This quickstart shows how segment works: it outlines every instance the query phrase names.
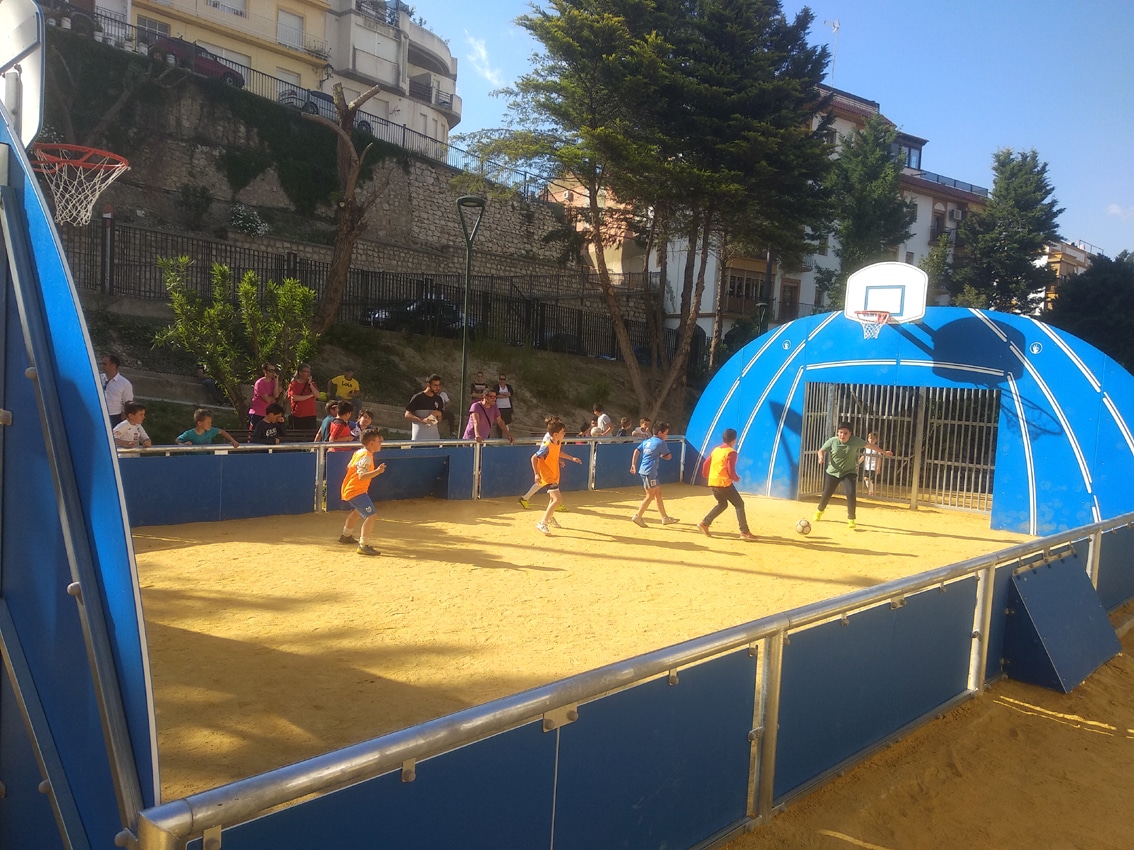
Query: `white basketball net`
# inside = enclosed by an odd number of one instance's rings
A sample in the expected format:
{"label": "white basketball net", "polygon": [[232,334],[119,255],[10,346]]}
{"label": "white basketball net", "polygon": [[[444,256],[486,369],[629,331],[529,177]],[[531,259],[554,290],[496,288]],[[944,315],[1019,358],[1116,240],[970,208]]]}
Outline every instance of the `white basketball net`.
{"label": "white basketball net", "polygon": [[890,312],[880,311],[856,311],[856,317],[863,328],[864,339],[873,339],[878,338],[882,326],[888,323],[890,316]]}
{"label": "white basketball net", "polygon": [[43,149],[33,148],[31,156],[35,170],[44,178],[51,190],[55,204],[55,222],[82,225],[90,224],[96,200],[110,184],[129,168],[126,160],[115,155],[91,149],[60,145]]}

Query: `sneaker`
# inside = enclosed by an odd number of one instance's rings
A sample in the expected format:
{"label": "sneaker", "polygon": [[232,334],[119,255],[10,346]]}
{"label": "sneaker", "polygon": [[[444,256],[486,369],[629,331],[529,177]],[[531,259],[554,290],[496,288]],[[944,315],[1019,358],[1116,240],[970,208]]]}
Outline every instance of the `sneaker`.
{"label": "sneaker", "polygon": [[548,519],[546,524],[551,528],[559,529],[562,527],[553,516]]}
{"label": "sneaker", "polygon": [[522,508],[527,509],[529,508],[529,501],[521,496],[518,501]]}
{"label": "sneaker", "polygon": [[633,515],[630,519],[636,525],[643,528],[647,527],[647,524],[643,517],[639,515]]}
{"label": "sneaker", "polygon": [[358,554],[370,556],[376,556],[380,555],[380,551],[376,549],[368,544],[363,544],[359,543],[357,550]]}
{"label": "sneaker", "polygon": [[852,530],[856,528],[856,522],[853,518],[848,521],[847,527]]}
{"label": "sneaker", "polygon": [[539,522],[537,522],[535,527],[541,532],[547,536],[550,532],[548,525],[541,521]]}
{"label": "sneaker", "polygon": [[740,536],[742,540],[750,541],[754,541],[758,539],[755,535],[749,532],[741,532]]}
{"label": "sneaker", "polygon": [[679,521],[678,519],[671,516],[665,516],[662,521],[663,526],[678,523]]}
{"label": "sneaker", "polygon": [[344,544],[350,545],[354,545],[358,542],[354,537],[343,534],[341,534],[338,540],[339,543]]}
{"label": "sneaker", "polygon": [[813,521],[816,522],[820,521],[822,517],[823,511],[817,509],[813,516]]}
{"label": "sneaker", "polygon": [[702,522],[697,525],[698,529],[708,537],[712,537],[709,526],[706,523]]}

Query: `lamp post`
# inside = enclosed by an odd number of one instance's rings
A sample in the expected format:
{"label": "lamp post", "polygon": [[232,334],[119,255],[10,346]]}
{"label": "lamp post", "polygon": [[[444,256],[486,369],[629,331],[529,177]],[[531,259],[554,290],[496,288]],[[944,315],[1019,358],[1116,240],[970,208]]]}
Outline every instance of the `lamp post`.
{"label": "lamp post", "polygon": [[456,202],[466,246],[466,263],[464,287],[462,326],[462,358],[460,400],[460,405],[456,419],[458,427],[458,438],[463,435],[464,417],[467,411],[466,402],[468,347],[468,324],[470,291],[472,268],[472,248],[486,205],[486,200],[482,197],[474,195],[465,195],[458,198]]}

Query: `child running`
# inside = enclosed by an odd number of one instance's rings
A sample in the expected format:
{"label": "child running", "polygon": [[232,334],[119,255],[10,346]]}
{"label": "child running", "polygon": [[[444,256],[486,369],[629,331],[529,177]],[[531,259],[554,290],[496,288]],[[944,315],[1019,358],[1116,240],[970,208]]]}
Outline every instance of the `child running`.
{"label": "child running", "polygon": [[657,508],[662,517],[662,525],[676,524],[679,520],[666,514],[659,479],[660,461],[672,459],[665,441],[670,427],[667,422],[658,422],[654,435],[644,440],[634,451],[630,468],[631,473],[640,475],[646,495],[635,513],[630,520],[640,527],[647,527],[643,514],[652,501],[656,501]]}
{"label": "child running", "polygon": [[882,455],[893,456],[892,452],[852,434],[850,422],[840,422],[837,428],[836,435],[828,440],[818,451],[819,460],[825,471],[824,487],[821,498],[813,518],[814,523],[820,521],[830,499],[839,483],[842,482],[847,504],[848,528],[856,529],[856,490],[858,453],[864,448],[868,448]]}
{"label": "child running", "polygon": [[[549,495],[549,502],[542,519],[536,524],[536,528],[545,535],[550,534],[550,528],[557,528],[561,527],[553,515],[561,503],[562,495],[560,488],[560,470],[564,463],[564,458],[580,464],[580,459],[562,452],[562,442],[565,432],[565,426],[558,418],[550,417],[546,420],[547,432],[539,448],[531,458],[531,464],[534,475],[533,489],[529,491],[528,498],[539,489],[546,487]],[[526,498],[521,501],[526,503]]]}
{"label": "child running", "polygon": [[[382,434],[376,429],[370,429],[361,434],[362,448],[355,451],[347,467],[341,490],[341,497],[351,505],[352,509],[345,522],[339,541],[340,543],[352,545],[357,542],[357,552],[362,555],[376,556],[381,553],[370,544],[370,534],[376,518],[376,510],[368,492],[371,479],[383,473],[386,469],[385,463],[374,466],[373,455],[380,451],[383,439]],[[354,537],[354,529],[358,521],[365,516],[358,541]]]}
{"label": "child running", "polygon": [[697,527],[707,536],[711,536],[710,525],[731,504],[735,507],[741,538],[747,541],[753,541],[757,539],[750,531],[747,523],[744,503],[734,484],[740,479],[736,472],[736,463],[738,456],[735,446],[737,435],[736,429],[726,428],[722,434],[722,444],[713,449],[702,465],[702,471],[716,500],[716,504]]}

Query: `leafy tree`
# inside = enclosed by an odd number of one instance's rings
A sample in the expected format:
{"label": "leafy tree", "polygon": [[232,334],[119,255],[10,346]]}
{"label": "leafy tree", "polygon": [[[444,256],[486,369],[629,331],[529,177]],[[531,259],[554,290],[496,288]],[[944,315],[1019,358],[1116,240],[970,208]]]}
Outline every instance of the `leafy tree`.
{"label": "leafy tree", "polygon": [[[828,57],[825,49],[808,46],[806,36],[812,17],[806,10],[789,23],[777,3],[760,0],[555,0],[517,20],[544,46],[533,70],[504,93],[511,98],[511,129],[481,135],[477,150],[490,157],[506,157],[557,173],[562,181],[577,185],[588,201],[578,212],[640,408],[652,417],[683,379],[700,311],[708,253],[721,230],[741,220],[766,243],[788,251],[803,240],[804,224],[820,210],[818,186],[829,164],[822,130],[810,131],[810,119],[821,102],[818,89]],[[683,237],[689,248],[678,294],[680,320],[677,350],[671,361],[658,343],[661,322],[656,320],[654,346],[664,367],[644,375],[635,357],[616,288],[612,285],[604,248],[633,234],[634,222],[647,222],[648,240],[657,246],[664,276],[669,255],[661,248],[675,235]],[[603,189],[618,203],[599,204]]]}
{"label": "leafy tree", "polygon": [[872,263],[892,257],[893,250],[912,235],[908,228],[916,219],[916,206],[902,197],[900,186],[901,165],[893,153],[898,130],[881,116],[871,116],[863,128],[841,138],[842,147],[829,175],[828,183],[835,221],[833,232],[839,242],[834,252],[839,261],[839,269],[820,270],[817,274],[821,290],[827,293],[830,305],[838,310],[844,305],[846,279],[854,272]]}
{"label": "leafy tree", "polygon": [[1048,322],[1073,334],[1102,350],[1130,371],[1134,371],[1134,253],[1125,250],[1115,258],[1097,257],[1086,271],[1059,284],[1051,311],[1045,318]]}
{"label": "leafy tree", "polygon": [[300,363],[309,360],[315,352],[318,336],[310,329],[315,307],[315,292],[294,279],[285,279],[280,283],[269,281],[263,285],[253,271],[248,271],[234,288],[231,269],[215,262],[211,271],[211,296],[205,299],[185,284],[185,276],[190,260],[185,256],[175,259],[158,259],[174,313],[174,322],[155,337],[155,345],[168,345],[193,355],[213,378],[242,422],[246,422],[248,405],[241,385],[258,376],[261,363],[278,363],[285,374],[293,373]]}
{"label": "leafy tree", "polygon": [[1063,209],[1058,207],[1047,175],[1048,165],[1040,162],[1035,150],[1018,153],[1003,148],[994,154],[994,184],[986,209],[969,214],[959,225],[957,237],[960,254],[954,264],[952,291],[958,304],[1011,312],[1029,311],[1029,296],[1054,282],[1054,270],[1041,261],[1046,243],[1058,240],[1057,221]]}
{"label": "leafy tree", "polygon": [[928,276],[928,289],[931,296],[935,293],[946,293],[950,291],[952,276],[952,268],[949,257],[951,245],[948,233],[942,233],[931,248],[929,253],[920,261],[919,266]]}

